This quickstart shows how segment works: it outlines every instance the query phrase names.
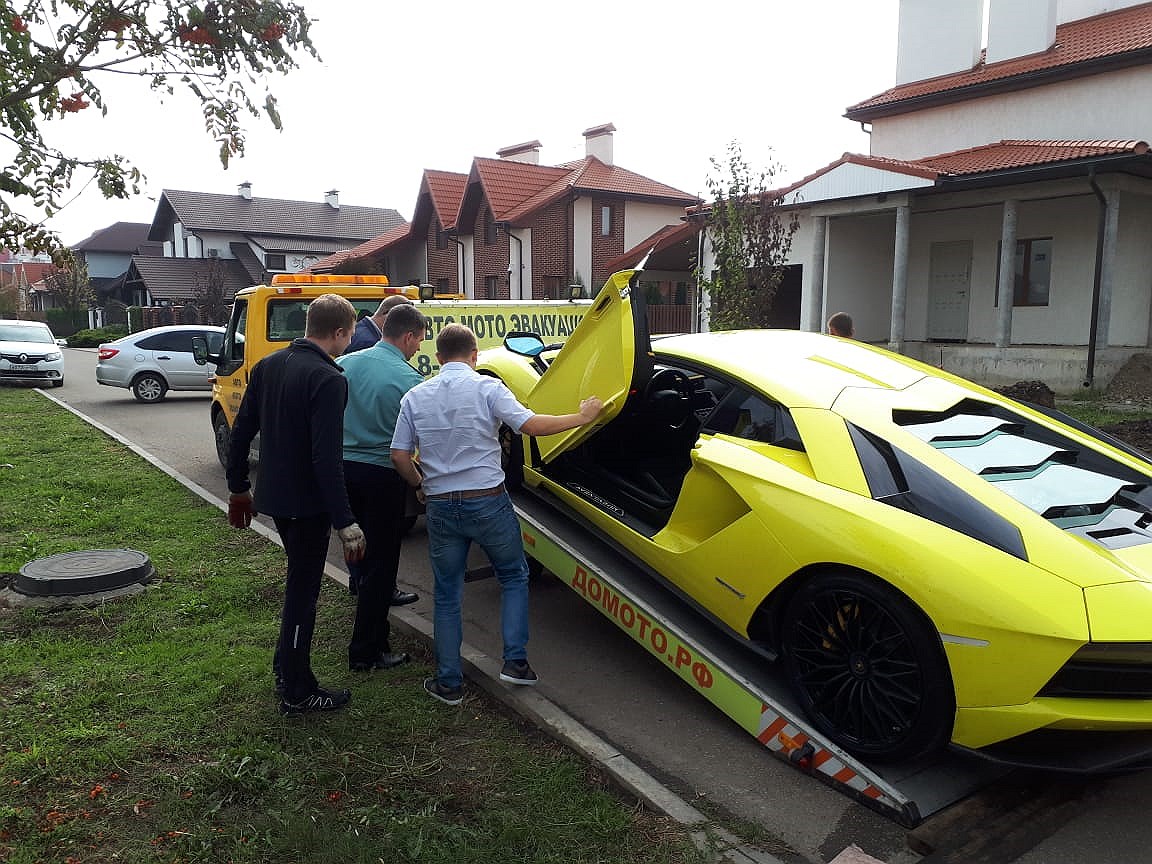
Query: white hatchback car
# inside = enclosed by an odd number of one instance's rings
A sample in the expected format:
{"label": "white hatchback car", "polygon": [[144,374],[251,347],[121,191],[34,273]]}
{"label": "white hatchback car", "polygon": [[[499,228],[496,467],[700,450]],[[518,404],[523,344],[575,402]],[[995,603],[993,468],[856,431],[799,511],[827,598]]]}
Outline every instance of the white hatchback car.
{"label": "white hatchback car", "polygon": [[62,353],[49,327],[42,322],[18,320],[0,320],[0,382],[8,382],[57,387],[64,385],[64,369]]}
{"label": "white hatchback car", "polygon": [[211,390],[210,375],[213,367],[197,365],[192,354],[192,338],[198,336],[206,338],[211,353],[219,353],[225,328],[206,325],[171,325],[141,331],[99,346],[95,376],[99,384],[130,389],[137,401],[152,404],[163,399],[168,390]]}

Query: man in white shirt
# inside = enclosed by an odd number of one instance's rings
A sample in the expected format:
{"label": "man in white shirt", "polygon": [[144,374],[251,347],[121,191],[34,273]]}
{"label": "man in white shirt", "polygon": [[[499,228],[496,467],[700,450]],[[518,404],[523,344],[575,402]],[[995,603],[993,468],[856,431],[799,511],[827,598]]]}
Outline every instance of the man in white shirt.
{"label": "man in white shirt", "polygon": [[[434,577],[434,634],[437,677],[424,680],[424,688],[432,697],[454,706],[463,699],[460,653],[462,638],[461,603],[468,550],[473,540],[484,549],[502,586],[501,616],[504,664],[499,678],[512,684],[533,685],[539,680],[527,662],[528,620],[528,570],[522,546],[520,526],[505,486],[498,435],[502,423],[517,434],[542,435],[556,434],[595,421],[604,406],[594,395],[581,401],[577,414],[539,415],[522,406],[500,380],[476,373],[477,345],[475,334],[463,324],[448,324],[440,331],[436,343],[440,374],[408,391],[403,398],[390,453],[393,466],[412,487],[424,487],[430,556]],[[413,463],[413,454],[419,450],[420,472]]]}

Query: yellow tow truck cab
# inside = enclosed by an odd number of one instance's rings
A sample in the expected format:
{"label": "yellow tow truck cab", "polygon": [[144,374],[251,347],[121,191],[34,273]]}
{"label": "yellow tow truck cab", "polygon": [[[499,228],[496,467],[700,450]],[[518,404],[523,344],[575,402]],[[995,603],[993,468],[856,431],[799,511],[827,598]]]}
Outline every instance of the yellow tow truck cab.
{"label": "yellow tow truck cab", "polygon": [[211,419],[219,461],[226,464],[231,429],[253,367],[264,357],[304,335],[307,305],[315,298],[329,292],[346,297],[360,313],[373,314],[382,300],[389,295],[402,294],[416,303],[429,320],[427,338],[410,363],[425,377],[439,371],[435,355],[435,337],[446,323],[462,322],[475,331],[480,349],[498,346],[509,332],[522,331],[534,332],[549,342],[564,342],[592,302],[586,300],[496,301],[467,299],[460,295],[423,299],[417,286],[391,286],[385,276],[289,274],[273,276],[272,285],[258,285],[237,292],[219,355],[207,355],[207,361],[217,365],[212,390]]}

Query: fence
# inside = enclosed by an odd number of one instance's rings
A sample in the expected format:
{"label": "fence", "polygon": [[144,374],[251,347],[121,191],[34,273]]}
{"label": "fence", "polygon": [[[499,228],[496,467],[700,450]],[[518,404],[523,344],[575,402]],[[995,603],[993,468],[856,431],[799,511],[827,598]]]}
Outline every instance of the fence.
{"label": "fence", "polygon": [[693,307],[686,304],[662,304],[647,306],[649,333],[654,334],[688,333],[693,331],[692,311]]}

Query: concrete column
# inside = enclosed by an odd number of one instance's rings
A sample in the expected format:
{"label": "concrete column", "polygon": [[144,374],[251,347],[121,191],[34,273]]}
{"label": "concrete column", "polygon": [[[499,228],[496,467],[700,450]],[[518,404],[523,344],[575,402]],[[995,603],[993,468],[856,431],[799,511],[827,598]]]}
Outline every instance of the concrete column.
{"label": "concrete column", "polygon": [[1116,271],[1120,194],[1118,189],[1110,189],[1105,193],[1107,201],[1107,210],[1105,218],[1103,254],[1101,276],[1101,285],[1098,312],[1097,346],[1101,348],[1109,346],[1109,336],[1112,298]]}
{"label": "concrete column", "polygon": [[813,242],[807,311],[808,315],[803,329],[812,332],[822,332],[826,304],[825,289],[825,275],[828,216],[816,216],[813,221]]}
{"label": "concrete column", "polygon": [[907,291],[907,280],[910,222],[910,205],[900,205],[896,209],[892,295],[889,349],[900,354],[903,350],[904,343]]}
{"label": "concrete column", "polygon": [[1005,200],[1003,207],[999,273],[997,296],[998,308],[996,344],[997,348],[1007,348],[1011,343],[1011,336],[1014,295],[1016,244],[1017,236],[1017,200]]}

